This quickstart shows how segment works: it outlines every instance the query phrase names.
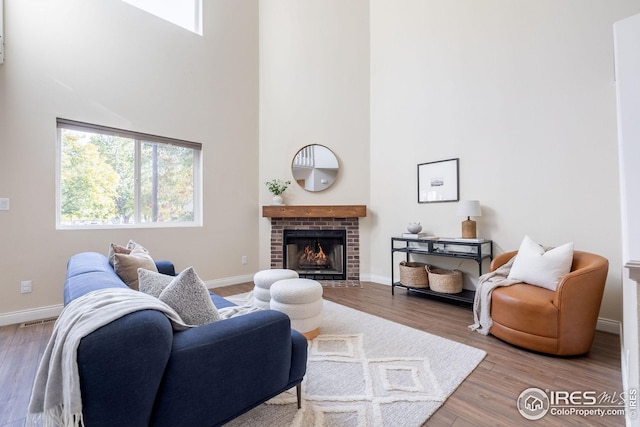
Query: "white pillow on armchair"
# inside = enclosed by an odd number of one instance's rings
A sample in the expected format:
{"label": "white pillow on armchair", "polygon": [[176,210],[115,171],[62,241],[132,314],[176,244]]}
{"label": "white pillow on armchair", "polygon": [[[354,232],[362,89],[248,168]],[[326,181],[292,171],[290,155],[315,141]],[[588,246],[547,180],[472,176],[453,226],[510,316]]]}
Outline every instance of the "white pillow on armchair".
{"label": "white pillow on armchair", "polygon": [[573,250],[574,244],[572,242],[547,250],[527,236],[525,236],[521,244],[508,277],[510,279],[519,280],[526,283],[555,291],[562,277],[569,273],[573,260]]}

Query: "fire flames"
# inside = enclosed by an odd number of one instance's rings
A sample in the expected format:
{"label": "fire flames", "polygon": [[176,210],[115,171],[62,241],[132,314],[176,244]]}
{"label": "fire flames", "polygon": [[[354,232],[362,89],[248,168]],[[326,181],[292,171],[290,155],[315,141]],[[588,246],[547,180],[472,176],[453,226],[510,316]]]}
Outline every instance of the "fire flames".
{"label": "fire flames", "polygon": [[324,253],[321,246],[318,244],[319,251],[316,252],[310,249],[308,245],[305,248],[303,254],[299,258],[299,263],[302,265],[306,264],[317,265],[327,265],[327,257]]}

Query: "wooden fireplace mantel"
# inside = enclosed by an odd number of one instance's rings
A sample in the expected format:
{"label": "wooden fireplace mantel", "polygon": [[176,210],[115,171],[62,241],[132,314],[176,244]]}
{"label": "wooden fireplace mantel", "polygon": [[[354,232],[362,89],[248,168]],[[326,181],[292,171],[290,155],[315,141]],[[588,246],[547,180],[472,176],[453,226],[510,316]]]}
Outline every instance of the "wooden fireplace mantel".
{"label": "wooden fireplace mantel", "polygon": [[269,206],[263,206],[262,216],[272,218],[272,217],[279,218],[343,218],[366,217],[366,205],[320,205],[304,206],[300,205],[296,206],[283,206],[271,205]]}

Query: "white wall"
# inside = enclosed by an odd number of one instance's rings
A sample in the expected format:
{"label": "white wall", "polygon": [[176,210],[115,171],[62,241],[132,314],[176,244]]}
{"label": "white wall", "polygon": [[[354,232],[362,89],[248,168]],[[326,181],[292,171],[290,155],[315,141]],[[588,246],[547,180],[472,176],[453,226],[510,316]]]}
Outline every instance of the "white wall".
{"label": "white wall", "polygon": [[[293,184],[284,194],[285,204],[303,205],[369,204],[369,43],[368,2],[360,0],[260,0],[260,136],[259,205],[268,205],[272,198],[263,182],[276,178],[292,180]],[[333,186],[321,192],[313,193],[300,188],[293,180],[291,163],[298,150],[304,146],[315,143],[326,146],[336,154],[341,169]],[[270,258],[270,221],[266,218],[260,218],[260,265],[268,269]],[[368,237],[361,234],[361,271],[368,271]],[[361,220],[361,233],[371,221],[371,212],[368,217]]]}
{"label": "white wall", "polygon": [[[110,241],[124,243],[132,238],[147,247],[154,258],[173,260],[179,270],[192,265],[205,281],[250,277],[258,268],[257,222],[258,136],[258,0],[206,0],[204,10],[204,34],[203,38],[120,1],[90,0],[31,1],[5,0],[5,63],[0,66],[0,197],[10,197],[12,210],[0,213],[0,316],[61,303],[67,258],[78,251],[106,252]],[[203,143],[204,175],[204,227],[198,228],[143,230],[55,231],[55,178],[56,116]],[[19,295],[20,280],[33,280],[33,294]],[[241,255],[248,255],[249,264],[242,266]]]}
{"label": "white wall", "polygon": [[[461,219],[455,216],[456,203],[416,204],[416,163],[460,157],[460,199],[479,199],[484,215],[478,219],[478,236],[493,239],[495,253],[517,249],[525,233],[544,245],[559,245],[572,240],[577,249],[598,253],[608,258],[611,266],[601,312],[603,318],[621,321],[620,225],[612,23],[640,10],[639,1],[551,0],[534,1],[474,0],[371,0],[371,209],[377,213],[377,227],[371,230],[371,275],[388,278],[391,266],[388,253],[389,237],[401,233],[409,221],[420,221],[428,232],[440,236],[459,236]],[[473,272],[476,265],[462,265],[463,270]]]}

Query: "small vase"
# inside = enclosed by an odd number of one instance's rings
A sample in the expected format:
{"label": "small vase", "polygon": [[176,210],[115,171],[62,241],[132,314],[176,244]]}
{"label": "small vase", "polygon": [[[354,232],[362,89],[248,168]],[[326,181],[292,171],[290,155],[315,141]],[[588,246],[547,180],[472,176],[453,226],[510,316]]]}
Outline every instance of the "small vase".
{"label": "small vase", "polygon": [[409,223],[407,228],[410,233],[414,233],[415,234],[419,233],[422,229],[422,227],[419,222],[417,223]]}
{"label": "small vase", "polygon": [[283,197],[280,195],[274,195],[272,201],[271,205],[284,205],[283,201]]}

